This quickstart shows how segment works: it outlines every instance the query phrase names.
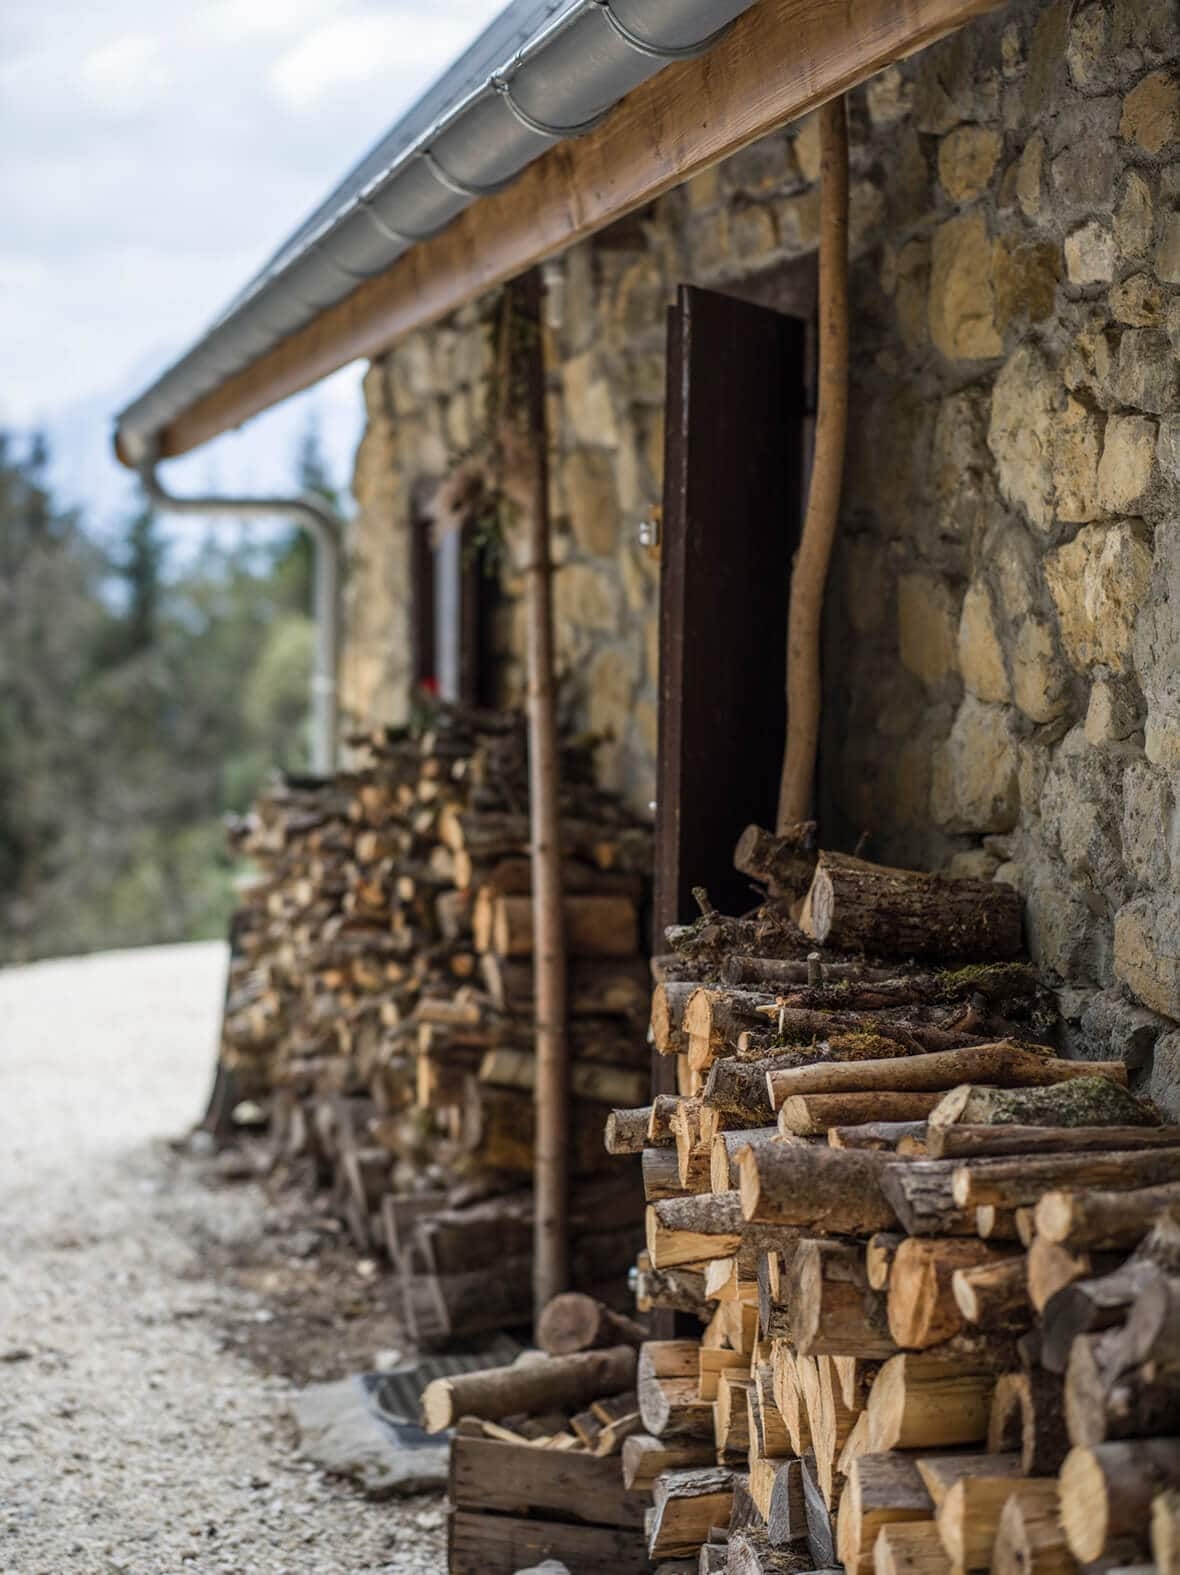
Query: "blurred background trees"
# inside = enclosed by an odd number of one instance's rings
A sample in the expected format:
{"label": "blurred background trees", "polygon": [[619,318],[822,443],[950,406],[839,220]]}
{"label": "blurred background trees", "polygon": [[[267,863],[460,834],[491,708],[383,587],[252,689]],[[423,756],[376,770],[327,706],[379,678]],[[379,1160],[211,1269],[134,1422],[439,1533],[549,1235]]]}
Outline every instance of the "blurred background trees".
{"label": "blurred background trees", "polygon": [[[308,693],[314,631],[310,617],[311,554],[304,534],[294,527],[259,538],[257,528],[212,529],[194,546],[191,523],[171,531],[148,507],[137,507],[109,545],[98,542],[77,513],[56,506],[47,479],[48,454],[39,438],[22,443],[0,431],[0,962],[223,934],[233,902],[234,869],[225,851],[220,817],[243,809],[273,769],[305,770],[308,756]],[[296,455],[294,485],[334,498],[311,428]]]}

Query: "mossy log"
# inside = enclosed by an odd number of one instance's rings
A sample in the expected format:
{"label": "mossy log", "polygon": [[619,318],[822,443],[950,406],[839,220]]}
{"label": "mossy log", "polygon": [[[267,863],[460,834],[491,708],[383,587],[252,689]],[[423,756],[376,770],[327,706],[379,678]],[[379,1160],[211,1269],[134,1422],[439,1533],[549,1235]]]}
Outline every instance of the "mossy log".
{"label": "mossy log", "polygon": [[1069,1081],[1041,1087],[1009,1088],[964,1084],[949,1091],[930,1115],[931,1126],[972,1125],[1017,1125],[1059,1127],[1158,1126],[1161,1118],[1120,1084],[1103,1075],[1090,1076],[1082,1072]]}

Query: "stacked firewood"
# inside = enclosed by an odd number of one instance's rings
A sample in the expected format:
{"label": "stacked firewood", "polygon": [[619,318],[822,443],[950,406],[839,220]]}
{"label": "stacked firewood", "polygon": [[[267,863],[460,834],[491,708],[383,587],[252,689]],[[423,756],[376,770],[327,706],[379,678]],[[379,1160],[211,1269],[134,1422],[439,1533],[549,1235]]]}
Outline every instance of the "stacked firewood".
{"label": "stacked firewood", "polygon": [[[399,1272],[409,1335],[424,1344],[528,1319],[532,1220],[533,1110],[533,983],[526,739],[520,715],[438,707],[423,727],[354,737],[355,767],[327,780],[285,780],[263,795],[252,814],[231,829],[231,843],[263,870],[239,917],[221,1055],[244,1093],[268,1099],[276,1159],[328,1190],[360,1249],[387,1252]],[[573,1095],[572,1167],[581,1177],[573,1223],[576,1284],[620,1295],[642,1209],[637,1180],[609,1171],[600,1140],[604,1108],[644,1097],[649,1082],[645,1022],[651,975],[640,942],[651,834],[594,783],[591,743],[566,743],[562,766]]]}
{"label": "stacked firewood", "polygon": [[1063,1572],[1091,1562],[1142,1563],[1150,1550],[1162,1572],[1177,1571],[1180,1455],[1180,1134],[1128,1092],[1123,1062],[1076,1063],[1053,1055],[1054,1013],[1030,969],[1016,960],[1020,922],[1014,894],[987,882],[938,880],[820,853],[806,893],[788,890],[800,849],[760,834],[739,846],[739,867],[755,861],[773,896],[755,921],[710,916],[671,937],[673,952],[652,1004],[657,1048],[676,1057],[678,1094],[609,1118],[607,1148],[642,1155],[648,1244],[639,1266],[639,1306],[697,1316],[704,1333],[643,1344],[636,1377],[642,1429],[622,1446],[625,1485],[654,1495],[647,1528],[652,1559],[698,1558],[700,1570],[787,1571],[840,1564],[859,1575],[925,1571]]}
{"label": "stacked firewood", "polygon": [[449,1487],[448,1569],[455,1575],[507,1575],[551,1557],[573,1572],[622,1571],[638,1575],[649,1568],[642,1529],[648,1498],[624,1487],[619,1451],[640,1426],[636,1388],[636,1349],[647,1336],[646,1328],[585,1295],[573,1293],[557,1296],[543,1311],[536,1331],[539,1350],[525,1353],[514,1365],[434,1380],[422,1394],[422,1423],[429,1433],[453,1429]]}

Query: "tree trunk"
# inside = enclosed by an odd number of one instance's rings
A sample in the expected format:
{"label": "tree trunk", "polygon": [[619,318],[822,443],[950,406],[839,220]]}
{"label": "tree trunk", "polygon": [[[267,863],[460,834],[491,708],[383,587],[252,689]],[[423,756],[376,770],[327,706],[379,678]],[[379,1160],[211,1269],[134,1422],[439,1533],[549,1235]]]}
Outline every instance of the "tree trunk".
{"label": "tree trunk", "polygon": [[864,1093],[794,1095],[784,1100],[779,1110],[779,1128],[781,1132],[805,1136],[825,1135],[833,1127],[854,1127],[864,1122],[913,1124],[922,1122],[938,1100],[937,1093],[911,1093],[868,1092]]}
{"label": "tree trunk", "polygon": [[822,1147],[794,1147],[779,1143],[743,1150],[738,1159],[742,1213],[748,1221],[797,1227],[814,1234],[865,1235],[894,1225],[897,1219],[881,1189],[882,1161],[871,1152],[838,1150]]}
{"label": "tree trunk", "polygon": [[930,1117],[932,1127],[973,1126],[988,1127],[1004,1125],[1020,1128],[1110,1128],[1114,1127],[1159,1128],[1158,1118],[1122,1085],[1104,1076],[1086,1076],[1086,1065],[1082,1062],[1080,1075],[1071,1081],[1043,1087],[1025,1088],[978,1087],[968,1084],[954,1089],[942,1099]]}
{"label": "tree trunk", "polygon": [[1138,1548],[1147,1549],[1153,1498],[1161,1489],[1180,1487],[1180,1439],[1166,1438],[1074,1447],[1063,1465],[1059,1479],[1061,1521],[1070,1549],[1080,1562],[1089,1564],[1101,1558],[1108,1545],[1120,1538],[1130,1539]]}

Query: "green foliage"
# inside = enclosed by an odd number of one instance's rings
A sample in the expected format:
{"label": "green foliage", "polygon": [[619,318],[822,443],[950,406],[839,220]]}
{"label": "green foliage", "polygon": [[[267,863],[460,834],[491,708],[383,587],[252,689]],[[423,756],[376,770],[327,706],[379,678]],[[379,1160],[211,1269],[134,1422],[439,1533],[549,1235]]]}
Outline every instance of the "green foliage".
{"label": "green foliage", "polygon": [[[224,848],[220,817],[228,810],[242,811],[273,768],[305,769],[308,743],[307,700],[313,641],[310,604],[311,562],[298,530],[267,549],[208,540],[185,569],[172,572],[164,530],[149,508],[136,510],[111,553],[102,553],[73,514],[56,507],[46,482],[46,445],[37,439],[22,451],[0,431],[0,961],[221,934],[233,905],[234,870]],[[313,431],[304,441],[297,466],[301,485],[329,492]]]}

